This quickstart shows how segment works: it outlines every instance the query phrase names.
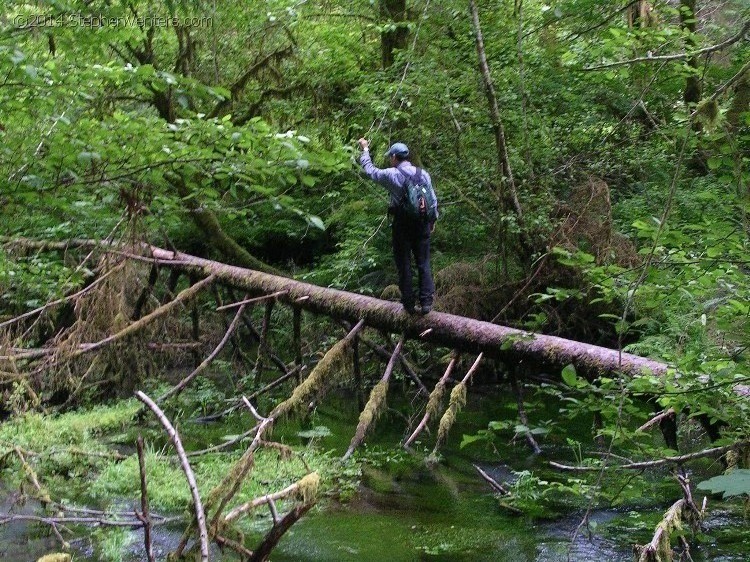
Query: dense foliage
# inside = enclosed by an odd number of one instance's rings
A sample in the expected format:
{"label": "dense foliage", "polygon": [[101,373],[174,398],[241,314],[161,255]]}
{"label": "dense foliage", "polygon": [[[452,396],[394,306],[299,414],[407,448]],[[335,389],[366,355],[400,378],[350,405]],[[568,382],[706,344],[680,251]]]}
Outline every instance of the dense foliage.
{"label": "dense foliage", "polygon": [[[750,9],[745,1],[643,0],[410,1],[174,0],[52,0],[45,2],[8,1],[0,20],[0,213],[4,236],[51,240],[131,238],[352,291],[380,295],[394,280],[384,192],[359,176],[355,139],[366,137],[379,155],[394,141],[404,141],[435,180],[442,213],[431,246],[438,290],[437,309],[596,343],[663,360],[676,367],[670,377],[584,379],[571,370],[562,373],[564,384],[542,385],[538,395],[527,395],[530,425],[506,420],[463,439],[466,445],[529,435],[565,442],[567,420],[593,420],[595,436],[624,458],[668,456],[674,444],[637,429],[657,411],[675,410],[682,445],[702,421],[717,446],[746,441],[748,434],[747,370],[750,303],[747,202],[750,185]],[[0,252],[0,319],[10,318],[78,289],[93,273],[54,254]],[[624,486],[614,495],[596,478],[577,477],[544,487],[592,502],[625,503],[642,489]],[[498,145],[477,55],[476,33],[467,4],[476,5],[507,144]],[[746,472],[739,474],[705,488],[749,495]],[[600,468],[612,459],[579,451],[580,443],[569,442],[582,464]],[[15,391],[4,393],[3,411],[22,410]],[[516,490],[540,490],[532,474],[523,475]],[[3,346],[41,347],[46,341],[2,342]],[[525,509],[538,498],[516,493],[517,505]],[[502,176],[502,152],[514,176]],[[562,406],[551,416],[544,406],[551,400]],[[508,202],[515,190],[520,209]]]}

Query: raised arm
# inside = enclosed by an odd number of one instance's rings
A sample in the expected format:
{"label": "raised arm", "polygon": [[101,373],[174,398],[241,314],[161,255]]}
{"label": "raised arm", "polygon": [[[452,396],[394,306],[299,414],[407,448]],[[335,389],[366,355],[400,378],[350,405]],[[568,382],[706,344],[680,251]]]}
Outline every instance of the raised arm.
{"label": "raised arm", "polygon": [[388,168],[384,169],[378,168],[372,163],[369,151],[369,145],[367,139],[360,139],[359,144],[363,152],[360,158],[360,163],[366,175],[372,180],[386,188],[394,197],[400,193],[400,182],[398,178],[399,174],[397,170],[393,168]]}

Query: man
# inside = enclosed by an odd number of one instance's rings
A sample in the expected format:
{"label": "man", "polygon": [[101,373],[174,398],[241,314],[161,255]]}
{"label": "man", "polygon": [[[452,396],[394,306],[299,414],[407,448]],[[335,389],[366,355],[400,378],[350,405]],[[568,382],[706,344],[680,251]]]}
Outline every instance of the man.
{"label": "man", "polygon": [[366,174],[374,181],[386,188],[390,194],[389,211],[393,218],[392,227],[392,247],[399,278],[398,283],[401,294],[401,301],[406,312],[415,313],[416,299],[412,285],[411,255],[413,254],[416,262],[419,285],[418,299],[421,307],[420,312],[427,315],[432,308],[435,289],[430,267],[430,236],[434,228],[434,222],[427,222],[408,216],[403,210],[402,201],[404,197],[407,178],[418,181],[431,189],[432,199],[436,201],[435,193],[428,173],[415,167],[408,161],[409,149],[404,143],[394,143],[385,155],[390,159],[391,168],[381,169],[374,166],[369,155],[369,142],[363,138],[358,141],[362,152],[360,162]]}

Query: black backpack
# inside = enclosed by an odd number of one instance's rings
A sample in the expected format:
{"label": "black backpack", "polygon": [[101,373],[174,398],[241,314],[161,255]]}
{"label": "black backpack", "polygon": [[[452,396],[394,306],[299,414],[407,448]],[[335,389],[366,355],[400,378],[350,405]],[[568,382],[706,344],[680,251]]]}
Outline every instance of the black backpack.
{"label": "black backpack", "polygon": [[397,167],[396,169],[404,176],[405,180],[402,197],[397,208],[399,212],[411,219],[417,220],[422,222],[431,223],[437,221],[437,202],[434,191],[425,179],[420,168],[416,169],[416,173],[412,176]]}

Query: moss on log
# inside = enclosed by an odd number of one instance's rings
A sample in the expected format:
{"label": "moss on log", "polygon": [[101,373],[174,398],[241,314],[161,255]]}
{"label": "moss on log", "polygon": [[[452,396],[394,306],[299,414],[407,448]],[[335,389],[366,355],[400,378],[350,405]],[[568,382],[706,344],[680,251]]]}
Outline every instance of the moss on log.
{"label": "moss on log", "polygon": [[556,368],[572,364],[580,374],[594,375],[618,372],[631,376],[649,373],[660,375],[667,372],[668,364],[611,349],[557,337],[533,333],[460,316],[434,311],[425,316],[415,316],[404,313],[400,304],[349,292],[317,286],[288,278],[233,266],[185,254],[151,247],[152,256],[167,266],[171,260],[180,269],[209,275],[214,274],[219,282],[240,288],[255,295],[284,292],[277,300],[312,312],[356,323],[362,318],[369,327],[394,333],[405,333],[407,337],[446,347],[475,353],[483,352],[490,357],[517,360],[525,359]]}

